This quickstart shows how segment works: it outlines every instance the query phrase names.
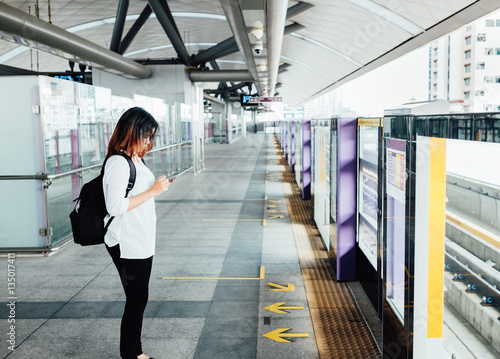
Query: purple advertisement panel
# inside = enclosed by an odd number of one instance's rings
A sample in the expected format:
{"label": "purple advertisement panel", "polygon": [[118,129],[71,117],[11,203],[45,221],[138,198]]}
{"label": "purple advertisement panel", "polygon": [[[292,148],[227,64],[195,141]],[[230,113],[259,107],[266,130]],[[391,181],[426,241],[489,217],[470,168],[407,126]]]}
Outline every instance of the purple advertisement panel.
{"label": "purple advertisement panel", "polygon": [[290,129],[291,133],[290,150],[290,163],[291,173],[294,173],[295,171],[295,121],[291,121],[291,125]]}
{"label": "purple advertisement panel", "polygon": [[386,250],[387,276],[387,299],[398,318],[404,325],[404,298],[405,276],[405,206],[406,162],[406,142],[403,140],[387,139],[386,144],[386,183],[387,205],[387,246]]}
{"label": "purple advertisement panel", "polygon": [[356,198],[357,176],[357,118],[339,118],[337,123],[338,137],[338,155],[337,194],[337,280],[347,281],[348,280],[355,280],[356,256]]}
{"label": "purple advertisement panel", "polygon": [[302,129],[302,139],[303,143],[302,150],[302,200],[311,200],[311,121],[304,121]]}

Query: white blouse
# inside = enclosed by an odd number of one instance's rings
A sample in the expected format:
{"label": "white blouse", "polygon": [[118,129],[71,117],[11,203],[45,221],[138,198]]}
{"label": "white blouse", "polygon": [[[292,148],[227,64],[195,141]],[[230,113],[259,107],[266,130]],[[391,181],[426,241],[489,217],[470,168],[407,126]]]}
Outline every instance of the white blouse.
{"label": "white blouse", "polygon": [[[120,244],[121,258],[134,259],[144,259],[155,255],[156,223],[155,203],[154,197],[132,210],[127,212],[129,204],[129,198],[124,198],[130,174],[130,168],[126,159],[118,155],[114,155],[109,158],[106,163],[103,180],[103,187],[106,205],[108,213],[104,220],[106,225],[111,215],[115,216],[105,236],[105,243],[110,247]],[[132,197],[149,189],[155,183],[155,178],[152,172],[140,161],[134,161],[136,169],[136,178],[134,187],[129,193],[128,197]]]}

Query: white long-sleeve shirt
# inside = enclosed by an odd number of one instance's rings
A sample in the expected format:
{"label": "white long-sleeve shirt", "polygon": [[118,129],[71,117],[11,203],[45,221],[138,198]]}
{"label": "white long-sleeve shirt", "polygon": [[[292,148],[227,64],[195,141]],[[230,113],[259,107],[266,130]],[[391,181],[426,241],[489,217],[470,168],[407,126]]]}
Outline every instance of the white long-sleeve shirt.
{"label": "white long-sleeve shirt", "polygon": [[[104,220],[105,226],[111,216],[115,216],[105,236],[105,243],[111,247],[120,244],[121,258],[134,259],[143,259],[148,258],[155,254],[156,224],[156,218],[154,197],[132,210],[127,212],[129,204],[129,198],[124,198],[130,174],[130,168],[126,159],[118,155],[114,155],[109,158],[106,163],[103,180],[103,187],[106,205],[108,213]],[[129,193],[128,197],[132,197],[149,189],[154,184],[155,180],[153,173],[140,161],[134,161],[136,169],[136,178],[134,187]]]}

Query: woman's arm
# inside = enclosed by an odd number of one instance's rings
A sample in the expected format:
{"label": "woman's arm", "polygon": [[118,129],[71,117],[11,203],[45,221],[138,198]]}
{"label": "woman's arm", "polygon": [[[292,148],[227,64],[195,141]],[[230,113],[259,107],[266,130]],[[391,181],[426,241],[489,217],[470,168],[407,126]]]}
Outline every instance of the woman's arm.
{"label": "woman's arm", "polygon": [[161,194],[167,190],[170,184],[166,176],[162,175],[156,181],[150,189],[143,192],[135,196],[129,198],[129,204],[127,210],[128,212],[144,203],[150,199],[155,197]]}

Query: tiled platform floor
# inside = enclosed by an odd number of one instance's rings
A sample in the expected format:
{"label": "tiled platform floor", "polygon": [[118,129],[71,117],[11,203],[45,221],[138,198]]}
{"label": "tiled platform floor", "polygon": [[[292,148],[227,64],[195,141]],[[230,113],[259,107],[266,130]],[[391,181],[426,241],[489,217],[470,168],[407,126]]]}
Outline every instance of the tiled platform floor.
{"label": "tiled platform floor", "polygon": [[[157,199],[157,249],[150,286],[150,301],[146,310],[143,332],[144,352],[158,359],[235,359],[266,358],[309,359],[320,358],[284,192],[273,135],[251,134],[230,145],[207,144],[205,148],[205,171],[195,176],[189,173],[180,176],[165,194]],[[15,351],[9,350],[6,340],[9,329],[6,279],[0,287],[0,329],[3,339],[0,344],[0,357],[29,359],[60,358],[118,358],[119,325],[125,298],[118,276],[104,246],[83,247],[70,243],[57,253],[47,257],[28,257],[17,255],[16,262]],[[289,342],[278,342],[262,335],[280,328],[291,328],[281,336]],[[273,313],[264,307],[285,301],[289,313]],[[0,261],[6,274],[7,259],[3,257]]]}

